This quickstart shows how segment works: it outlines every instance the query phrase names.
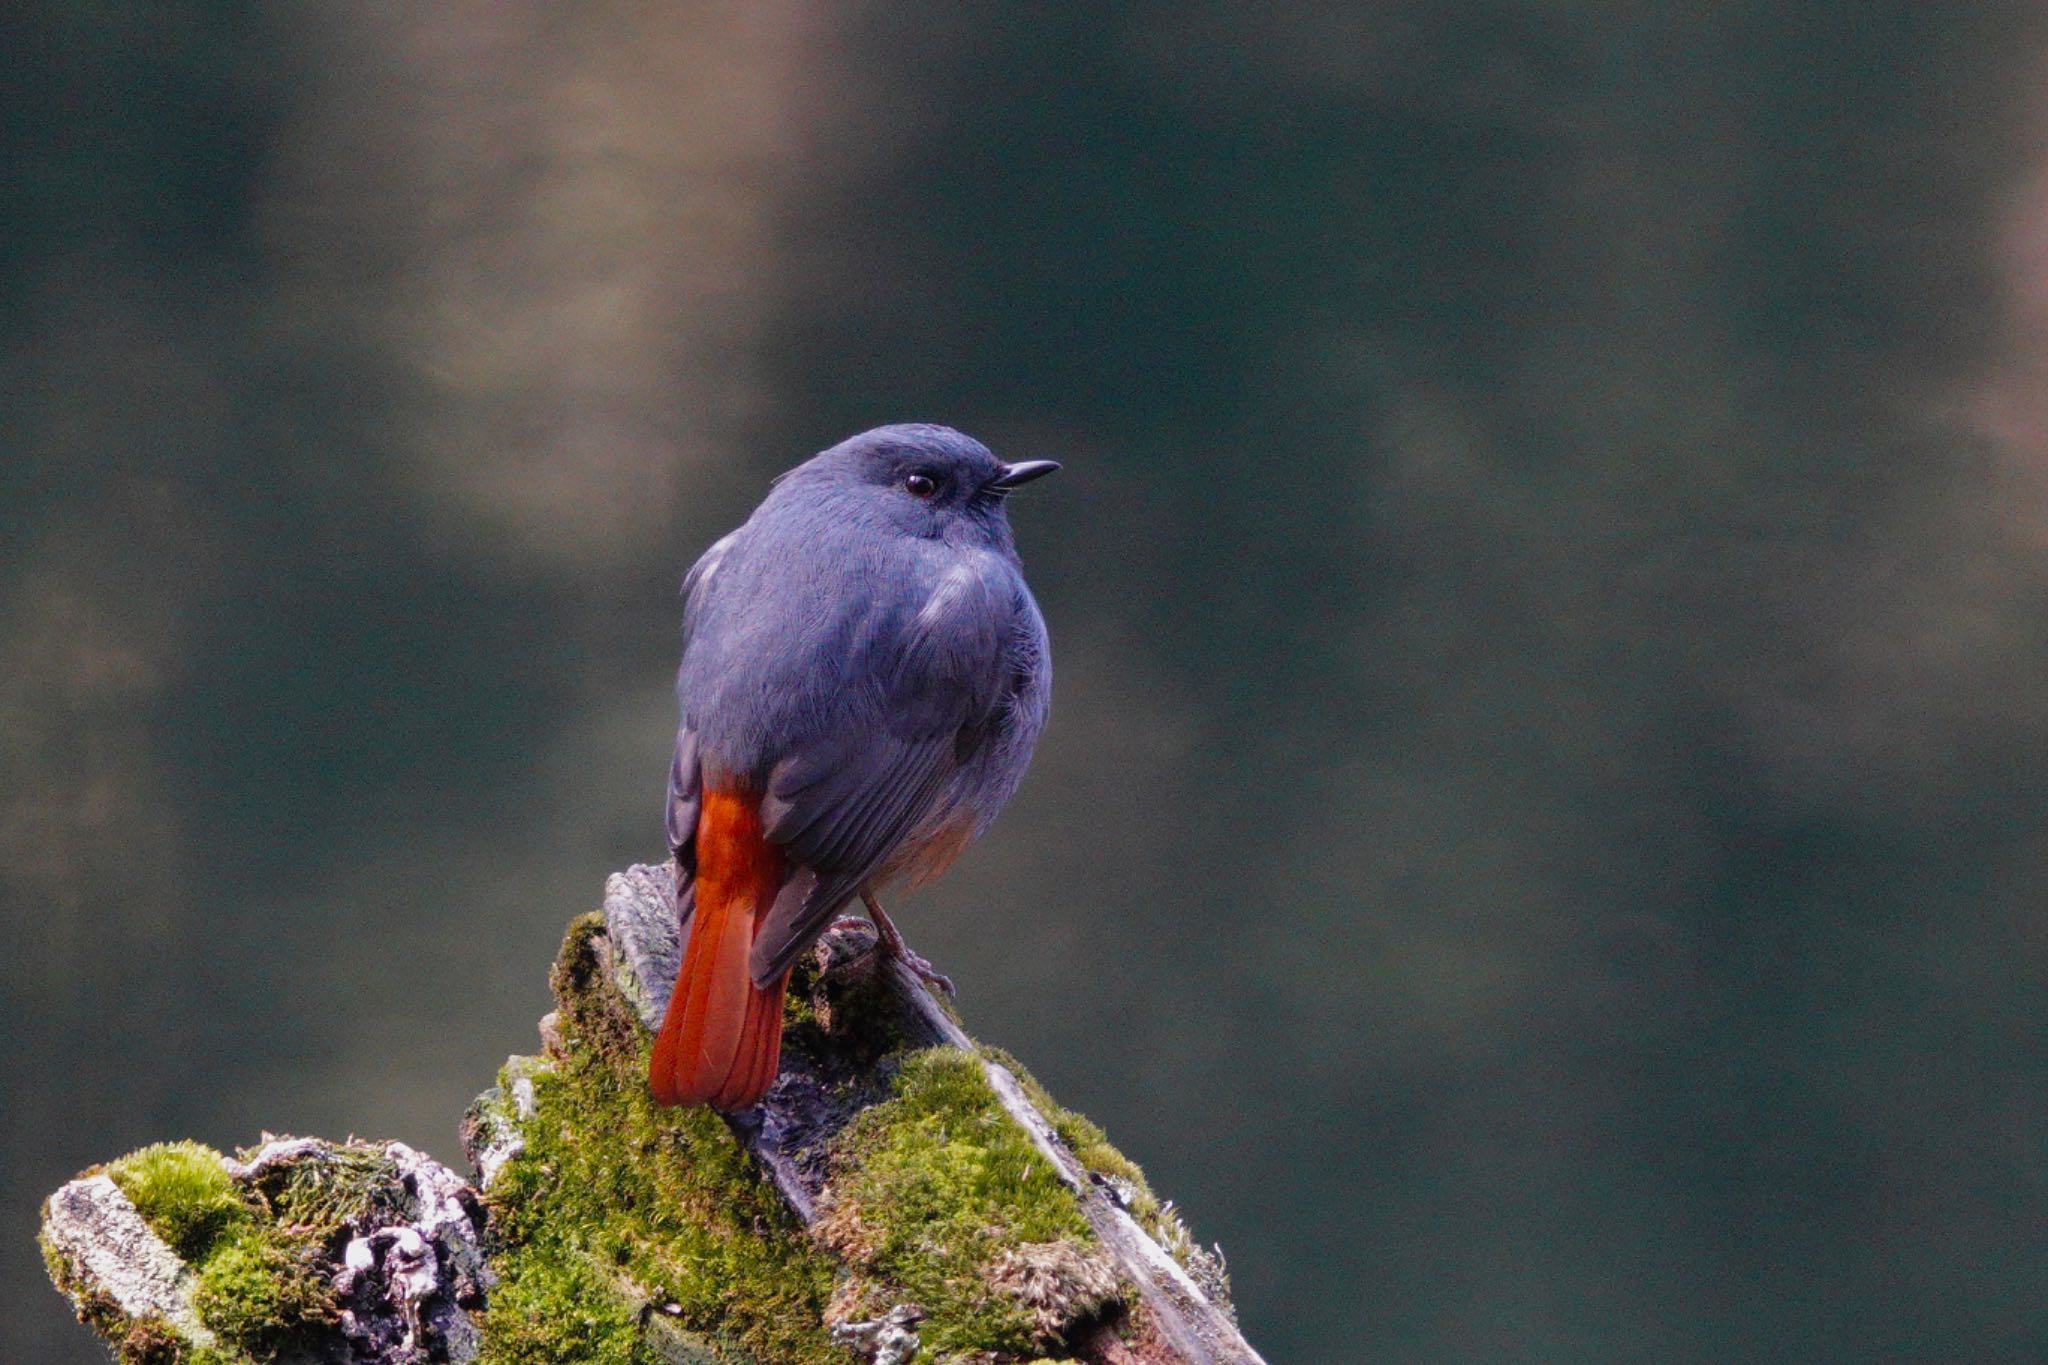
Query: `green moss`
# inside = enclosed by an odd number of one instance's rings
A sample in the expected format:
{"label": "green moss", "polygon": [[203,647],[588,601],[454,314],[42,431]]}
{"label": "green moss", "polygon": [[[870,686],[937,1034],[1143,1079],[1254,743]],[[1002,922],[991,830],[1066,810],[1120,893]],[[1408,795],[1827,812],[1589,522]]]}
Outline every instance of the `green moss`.
{"label": "green moss", "polygon": [[257,1188],[266,1197],[280,1224],[306,1236],[329,1237],[346,1227],[371,1223],[382,1227],[402,1220],[406,1209],[407,1189],[382,1145],[352,1142],[328,1146],[266,1169],[257,1179]]}
{"label": "green moss", "polygon": [[1197,1243],[1172,1204],[1155,1196],[1141,1168],[1108,1141],[1106,1134],[1095,1122],[1058,1104],[1047,1091],[1012,1055],[998,1048],[980,1044],[981,1053],[1010,1071],[1085,1169],[1108,1180],[1135,1221],[1167,1251],[1222,1307],[1228,1308],[1228,1279],[1218,1255]]}
{"label": "green moss", "polygon": [[1011,1073],[1085,1169],[1115,1183],[1134,1216],[1142,1223],[1157,1212],[1159,1204],[1140,1167],[1109,1142],[1106,1133],[1091,1120],[1058,1104],[1041,1084],[1014,1056],[1002,1049],[984,1044],[979,1046],[982,1054]]}
{"label": "green moss", "polygon": [[151,1145],[109,1164],[104,1171],[136,1207],[149,1226],[188,1263],[197,1263],[220,1237],[232,1229],[253,1221],[254,1210],[226,1171],[221,1155],[200,1143],[185,1141]]}
{"label": "green moss", "polygon": [[531,1073],[535,1111],[518,1123],[526,1149],[503,1168],[489,1190],[494,1261],[500,1281],[482,1321],[487,1365],[588,1360],[614,1365],[672,1357],[640,1323],[647,1312],[659,1313],[666,1325],[717,1338],[723,1360],[844,1365],[845,1354],[826,1337],[822,1314],[834,1280],[831,1262],[804,1236],[722,1120],[706,1109],[669,1110],[656,1107],[646,1086],[647,1042],[627,1003],[609,986],[595,949],[602,918],[591,915],[573,924],[554,973],[561,1043],[552,1068]]}
{"label": "green moss", "polygon": [[1059,1175],[1002,1109],[975,1056],[948,1048],[933,1048],[905,1058],[891,1099],[862,1113],[834,1144],[834,1176],[818,1233],[863,1275],[878,1282],[875,1292],[859,1296],[862,1309],[883,1307],[888,1299],[914,1299],[927,1313],[921,1334],[930,1353],[991,1350],[1030,1356],[1046,1344],[1023,1304],[996,1289],[997,1260],[1007,1248],[1029,1243],[1093,1245],[1093,1236]]}
{"label": "green moss", "polygon": [[189,1360],[188,1349],[183,1336],[161,1317],[147,1315],[130,1320],[125,1329],[113,1343],[116,1358],[126,1365],[182,1365]]}
{"label": "green moss", "polygon": [[793,973],[786,995],[784,1026],[786,1037],[791,1031],[823,1028],[825,1020],[821,1019],[812,997],[815,975],[810,969],[810,963],[807,955],[799,973]]}
{"label": "green moss", "polygon": [[73,1301],[79,1321],[91,1325],[95,1320],[90,1311],[93,1307],[89,1286],[79,1278],[70,1260],[48,1236],[50,1210],[46,1200],[39,1217],[38,1245],[51,1282],[60,1292]]}
{"label": "green moss", "polygon": [[227,1344],[261,1360],[284,1354],[294,1344],[332,1325],[338,1313],[331,1289],[310,1264],[311,1248],[290,1246],[269,1230],[251,1227],[222,1240],[199,1268],[194,1305],[205,1324]]}
{"label": "green moss", "polygon": [[506,1277],[494,1293],[484,1323],[486,1347],[483,1360],[501,1365],[553,1365],[570,1360],[580,1365],[634,1365],[639,1358],[640,1333],[638,1317],[590,1257],[567,1247],[523,1251],[511,1265],[517,1272]]}
{"label": "green moss", "polygon": [[[922,1359],[983,1365],[1057,1365],[1062,1333],[1115,1312],[1125,1292],[1060,1175],[1002,1110],[976,1055],[945,1048],[908,1052],[872,973],[815,973],[807,959],[791,982],[785,1038],[798,1055],[827,1039],[847,1105],[886,1089],[887,1098],[864,1111],[819,1154],[831,1174],[817,1221],[808,1231],[795,1220],[723,1119],[707,1110],[662,1110],[647,1091],[648,1034],[616,986],[601,914],[572,923],[551,979],[558,1000],[545,1060],[515,1057],[470,1118],[512,1154],[491,1178],[486,1249],[496,1281],[480,1317],[485,1365],[841,1365],[851,1357],[830,1340],[825,1323],[878,1315],[911,1300],[925,1308]],[[317,1257],[335,1255],[345,1229],[404,1208],[407,1195],[380,1147],[350,1143],[267,1165],[246,1188],[229,1177],[219,1154],[192,1142],[149,1147],[105,1169],[196,1274],[194,1308],[220,1345],[196,1348],[166,1322],[125,1320],[116,1306],[73,1296],[123,1360],[159,1365],[240,1365],[299,1354],[339,1313]],[[1093,1123],[1056,1105],[1011,1058],[988,1052],[1015,1073],[1086,1168],[1116,1182],[1135,1214],[1156,1231],[1180,1223]],[[71,1293],[72,1269],[46,1245],[53,1278]]]}
{"label": "green moss", "polygon": [[[841,944],[829,969],[821,970],[817,959],[807,953],[798,958],[789,980],[785,1010],[785,1046],[813,1053],[826,1049],[835,1053],[843,1064],[868,1071],[885,1056],[914,1046],[901,1030],[905,1020],[888,983],[871,953],[847,953]],[[846,1020],[859,1020],[857,1028],[844,1028]],[[829,1045],[825,1045],[822,1035],[833,1035]]]}
{"label": "green moss", "polygon": [[[587,1360],[612,1365],[681,1360],[843,1365],[846,1350],[830,1342],[824,1321],[874,1315],[908,1300],[925,1307],[925,1359],[1045,1360],[1065,1325],[1115,1304],[1118,1288],[1069,1189],[999,1104],[976,1057],[943,1047],[879,1059],[891,1091],[831,1143],[831,1180],[821,1217],[806,1236],[721,1118],[708,1111],[658,1108],[646,1090],[647,1036],[631,1005],[612,985],[600,916],[573,923],[552,977],[559,1009],[547,1068],[511,1065],[475,1116],[480,1123],[516,1125],[524,1149],[499,1171],[490,1188],[492,1262],[501,1279],[483,1319],[485,1365]],[[834,1016],[860,1017],[862,1041],[874,1039],[872,983],[852,972],[814,980],[806,963],[790,985],[786,1042],[801,1049],[811,1031],[834,1030]],[[1089,1124],[1042,1100],[1088,1159],[1142,1187],[1142,1178]],[[532,1111],[523,1117],[512,1112],[513,1069],[532,1084]],[[884,1052],[901,1041],[886,1036],[871,1044]]]}
{"label": "green moss", "polygon": [[205,1365],[200,1353],[217,1362],[273,1356],[307,1334],[331,1324],[336,1312],[330,1289],[309,1264],[318,1243],[279,1230],[256,1199],[235,1184],[218,1152],[192,1141],[152,1145],[110,1164],[105,1171],[148,1223],[195,1273],[194,1307],[203,1322],[221,1338],[222,1351],[180,1345],[172,1352],[173,1329],[152,1327],[147,1319],[129,1326],[120,1339],[123,1360]]}

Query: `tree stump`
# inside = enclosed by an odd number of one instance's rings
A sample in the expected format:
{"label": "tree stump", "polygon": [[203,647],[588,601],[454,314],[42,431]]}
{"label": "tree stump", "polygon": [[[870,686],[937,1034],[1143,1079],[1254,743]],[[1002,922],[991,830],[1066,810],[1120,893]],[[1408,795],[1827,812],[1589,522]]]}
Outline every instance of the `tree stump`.
{"label": "tree stump", "polygon": [[401,1144],[270,1138],[232,1160],[192,1143],[157,1145],[81,1175],[47,1201],[41,1236],[53,1279],[122,1361],[190,1365],[262,1362],[790,1365],[1071,1362],[1093,1365],[1264,1365],[1234,1327],[1220,1254],[1203,1248],[1092,1123],[1059,1107],[1008,1057],[972,1042],[953,1015],[862,929],[835,929],[796,969],[788,996],[781,1073],[761,1105],[737,1116],[656,1107],[644,1083],[651,1031],[661,1018],[680,955],[668,867],[634,867],[609,879],[603,912],[573,922],[551,976],[557,1008],[541,1022],[542,1053],[512,1058],[461,1125],[472,1180]]}

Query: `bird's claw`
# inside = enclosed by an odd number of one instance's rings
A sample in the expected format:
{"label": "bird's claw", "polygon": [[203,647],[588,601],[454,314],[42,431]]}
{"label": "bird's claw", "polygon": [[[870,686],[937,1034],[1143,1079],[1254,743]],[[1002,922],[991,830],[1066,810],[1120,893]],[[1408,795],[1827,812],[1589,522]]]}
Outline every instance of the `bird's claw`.
{"label": "bird's claw", "polygon": [[937,989],[949,997],[955,994],[954,986],[948,977],[936,970],[928,960],[910,950],[892,921],[872,894],[864,891],[861,899],[869,914],[869,920],[863,921],[849,917],[834,923],[835,928],[850,923],[871,924],[876,936],[874,947],[870,951],[879,953],[885,960],[892,958],[900,962],[926,985]]}
{"label": "bird's claw", "polygon": [[950,998],[955,994],[955,988],[949,977],[937,971],[927,959],[899,945],[900,950],[893,954],[915,975],[928,986],[934,987]]}
{"label": "bird's claw", "polygon": [[[956,993],[951,979],[936,970],[928,960],[902,946],[899,939],[894,947],[884,936],[877,934],[871,943],[833,966],[834,973],[863,964],[885,964],[891,960],[899,961],[916,977],[950,997]],[[871,928],[870,921],[850,917],[833,925],[835,929],[856,926]]]}

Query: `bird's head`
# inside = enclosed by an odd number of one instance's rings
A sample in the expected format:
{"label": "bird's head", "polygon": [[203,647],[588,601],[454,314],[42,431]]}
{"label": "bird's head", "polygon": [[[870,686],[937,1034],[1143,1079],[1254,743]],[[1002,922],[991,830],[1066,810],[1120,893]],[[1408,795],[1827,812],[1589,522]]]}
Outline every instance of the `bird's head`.
{"label": "bird's head", "polygon": [[882,523],[905,532],[934,538],[982,535],[1008,541],[1004,501],[1013,489],[1060,468],[1054,461],[1037,460],[1007,463],[995,457],[983,444],[949,427],[927,424],[901,424],[877,428],[839,443],[792,472],[793,478],[824,481]]}

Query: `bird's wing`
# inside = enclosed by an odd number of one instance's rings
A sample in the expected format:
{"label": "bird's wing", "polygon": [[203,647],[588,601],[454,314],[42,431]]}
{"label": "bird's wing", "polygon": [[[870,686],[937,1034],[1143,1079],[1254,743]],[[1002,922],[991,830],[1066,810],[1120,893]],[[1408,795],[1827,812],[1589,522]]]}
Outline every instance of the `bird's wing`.
{"label": "bird's wing", "polygon": [[685,722],[679,726],[670,775],[666,827],[670,845],[685,874],[695,874],[694,842],[701,799],[701,775],[696,732]]}
{"label": "bird's wing", "polygon": [[903,620],[887,623],[871,637],[877,641],[860,685],[874,688],[874,696],[848,698],[816,738],[783,756],[773,769],[761,808],[769,838],[783,847],[787,860],[811,874],[793,881],[757,932],[750,965],[756,981],[772,980],[803,950],[933,809],[1001,704],[1008,680],[1003,651],[1018,607],[1016,593],[998,563],[957,566],[942,575],[928,598]]}

